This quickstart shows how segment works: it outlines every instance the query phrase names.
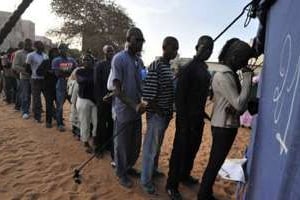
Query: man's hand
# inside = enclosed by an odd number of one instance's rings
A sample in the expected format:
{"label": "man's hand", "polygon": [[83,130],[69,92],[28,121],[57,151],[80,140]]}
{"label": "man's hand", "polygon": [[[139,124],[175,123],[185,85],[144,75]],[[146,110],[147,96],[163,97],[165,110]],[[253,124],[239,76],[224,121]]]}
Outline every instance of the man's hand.
{"label": "man's hand", "polygon": [[147,105],[148,104],[144,102],[140,102],[142,103],[137,104],[136,108],[136,112],[140,114],[141,114],[145,113]]}
{"label": "man's hand", "polygon": [[103,101],[106,102],[111,102],[112,101],[112,97],[116,94],[114,92],[110,92],[112,93],[109,93],[103,97]]}

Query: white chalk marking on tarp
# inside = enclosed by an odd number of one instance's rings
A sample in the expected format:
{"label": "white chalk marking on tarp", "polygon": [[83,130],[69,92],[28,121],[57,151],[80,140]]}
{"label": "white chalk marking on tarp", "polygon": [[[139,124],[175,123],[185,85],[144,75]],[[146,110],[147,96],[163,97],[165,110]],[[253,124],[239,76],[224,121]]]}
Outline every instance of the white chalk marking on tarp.
{"label": "white chalk marking on tarp", "polygon": [[276,138],[279,143],[281,148],[280,153],[281,156],[283,153],[283,151],[286,155],[288,151],[287,145],[286,147],[285,141],[282,140],[281,135],[282,134],[278,133],[276,134]]}

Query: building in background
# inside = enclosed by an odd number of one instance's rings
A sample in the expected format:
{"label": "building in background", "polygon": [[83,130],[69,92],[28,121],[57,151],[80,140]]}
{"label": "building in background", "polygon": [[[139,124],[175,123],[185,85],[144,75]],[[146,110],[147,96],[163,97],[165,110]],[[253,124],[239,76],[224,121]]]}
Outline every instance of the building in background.
{"label": "building in background", "polygon": [[[22,19],[18,21],[16,25],[12,30],[11,32],[4,41],[2,45],[0,47],[0,51],[6,51],[9,47],[15,48],[17,47],[19,42],[22,41],[24,41],[25,38],[29,38],[33,40],[35,40],[35,25],[32,21],[28,20],[22,20]],[[13,13],[8,12],[0,11],[0,28],[2,28],[12,14]]]}
{"label": "building in background", "polygon": [[54,45],[52,42],[52,40],[44,36],[40,36],[36,35],[35,38],[36,41],[40,41],[43,42],[44,45],[49,48],[53,47]]}

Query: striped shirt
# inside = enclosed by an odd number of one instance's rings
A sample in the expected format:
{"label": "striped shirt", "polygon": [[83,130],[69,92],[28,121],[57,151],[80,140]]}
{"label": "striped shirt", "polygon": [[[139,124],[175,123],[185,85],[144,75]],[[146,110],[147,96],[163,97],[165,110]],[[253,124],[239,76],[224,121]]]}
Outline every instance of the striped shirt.
{"label": "striped shirt", "polygon": [[143,100],[149,103],[149,108],[146,110],[149,112],[154,112],[166,115],[171,115],[173,111],[174,94],[173,79],[173,73],[170,66],[170,63],[161,58],[151,63],[149,67],[143,90]]}

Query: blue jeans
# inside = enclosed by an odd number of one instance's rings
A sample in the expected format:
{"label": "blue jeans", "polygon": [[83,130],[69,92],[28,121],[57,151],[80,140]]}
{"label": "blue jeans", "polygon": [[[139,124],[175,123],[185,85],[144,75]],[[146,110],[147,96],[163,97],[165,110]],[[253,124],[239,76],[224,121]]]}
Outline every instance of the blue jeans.
{"label": "blue jeans", "polygon": [[167,128],[169,124],[171,117],[167,116],[162,116],[155,113],[147,113],[147,131],[144,139],[142,155],[142,164],[141,183],[143,184],[147,184],[152,182],[152,179],[153,171],[157,169],[160,150],[164,137],[165,131]]}
{"label": "blue jeans", "polygon": [[63,106],[65,101],[67,88],[67,82],[64,78],[60,78],[57,80],[56,87],[56,104],[57,102],[56,114],[57,126],[62,126],[63,124]]}
{"label": "blue jeans", "polygon": [[20,82],[21,98],[21,108],[22,114],[29,114],[29,110],[31,99],[31,84],[29,79],[21,79]]}

